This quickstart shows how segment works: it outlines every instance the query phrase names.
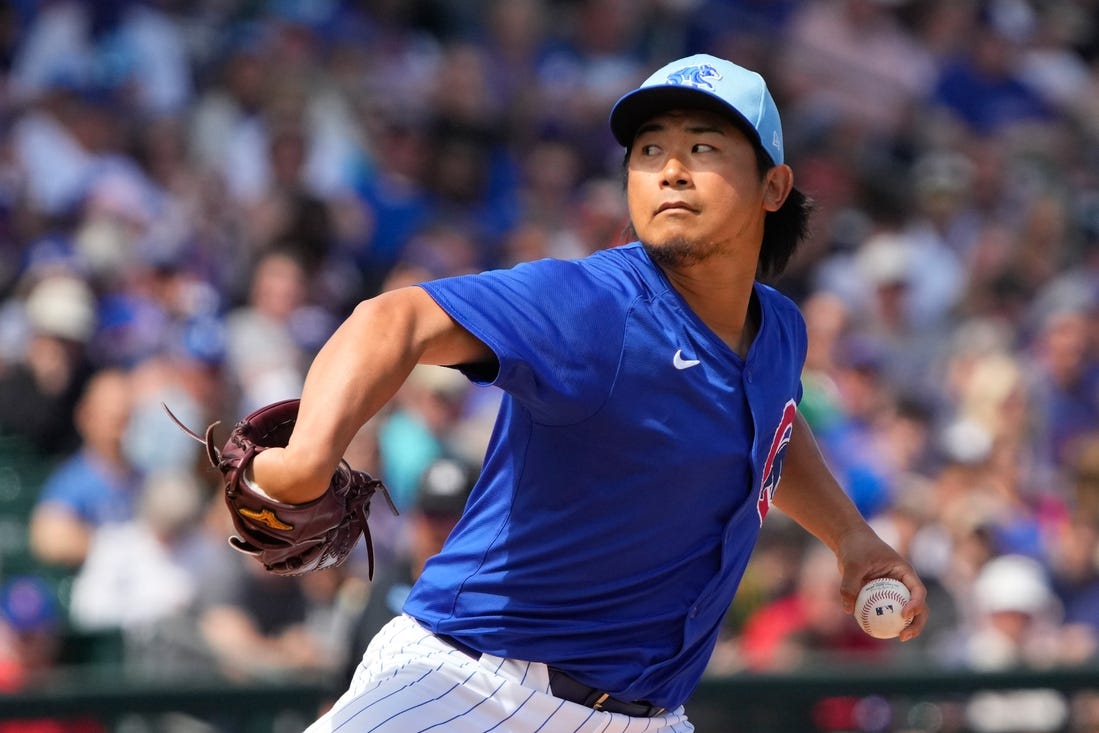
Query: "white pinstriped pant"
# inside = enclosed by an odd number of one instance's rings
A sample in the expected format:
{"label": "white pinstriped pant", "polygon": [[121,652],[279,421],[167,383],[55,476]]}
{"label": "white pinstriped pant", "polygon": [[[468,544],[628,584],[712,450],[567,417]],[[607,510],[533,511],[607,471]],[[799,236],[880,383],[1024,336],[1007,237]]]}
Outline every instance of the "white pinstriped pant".
{"label": "white pinstriped pant", "polygon": [[694,730],[681,708],[653,718],[641,718],[595,710],[550,695],[547,665],[484,655],[478,661],[442,642],[408,616],[399,616],[387,624],[370,644],[347,691],[326,714],[309,727],[305,733],[418,733],[426,730],[447,733],[690,733]]}

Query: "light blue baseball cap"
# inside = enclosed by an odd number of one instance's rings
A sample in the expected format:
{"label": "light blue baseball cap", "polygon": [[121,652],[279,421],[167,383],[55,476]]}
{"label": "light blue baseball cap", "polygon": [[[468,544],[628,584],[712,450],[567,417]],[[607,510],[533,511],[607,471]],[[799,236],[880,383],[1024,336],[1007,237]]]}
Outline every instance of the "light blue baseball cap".
{"label": "light blue baseball cap", "polygon": [[645,80],[638,89],[628,93],[618,100],[610,114],[611,130],[618,142],[627,147],[631,145],[639,125],[656,115],[675,108],[702,108],[733,116],[747,125],[746,129],[755,133],[762,147],[776,165],[784,162],[783,136],[778,110],[762,75],[728,61],[704,53],[670,62]]}

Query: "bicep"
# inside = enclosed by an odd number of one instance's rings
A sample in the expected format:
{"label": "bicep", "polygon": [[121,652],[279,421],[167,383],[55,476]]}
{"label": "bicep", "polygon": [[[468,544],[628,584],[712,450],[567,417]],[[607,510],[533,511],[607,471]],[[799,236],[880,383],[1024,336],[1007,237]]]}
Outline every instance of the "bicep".
{"label": "bicep", "polygon": [[460,324],[435,301],[422,287],[410,287],[403,294],[412,313],[416,340],[420,345],[419,363],[447,366],[484,363],[494,360],[495,356],[489,347]]}
{"label": "bicep", "polygon": [[460,324],[420,286],[410,286],[383,293],[362,303],[328,343],[336,353],[355,354],[387,371],[394,367],[401,381],[415,363],[447,366],[482,362],[493,358],[493,353],[486,345]]}
{"label": "bicep", "polygon": [[489,349],[451,319],[421,288],[409,287],[389,291],[359,304],[318,352],[307,374],[294,429],[285,451],[269,450],[260,454],[254,464],[255,478],[269,494],[289,503],[300,503],[317,497],[325,490],[340,459],[364,423],[386,405],[417,363],[446,364],[474,363],[484,359]]}

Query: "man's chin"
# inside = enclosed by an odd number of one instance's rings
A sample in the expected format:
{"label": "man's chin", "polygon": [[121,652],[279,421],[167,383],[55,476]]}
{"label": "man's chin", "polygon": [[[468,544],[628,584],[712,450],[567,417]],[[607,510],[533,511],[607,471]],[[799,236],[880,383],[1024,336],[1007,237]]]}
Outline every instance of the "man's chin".
{"label": "man's chin", "polygon": [[655,243],[641,240],[643,247],[653,262],[663,267],[681,267],[696,264],[707,258],[710,253],[707,247],[693,240],[688,240],[680,238],[674,238]]}

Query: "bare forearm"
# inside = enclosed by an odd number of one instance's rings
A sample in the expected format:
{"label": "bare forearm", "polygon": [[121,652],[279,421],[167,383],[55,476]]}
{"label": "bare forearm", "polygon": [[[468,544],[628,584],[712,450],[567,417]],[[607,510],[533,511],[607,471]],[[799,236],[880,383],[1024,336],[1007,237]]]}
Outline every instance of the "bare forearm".
{"label": "bare forearm", "polygon": [[927,619],[926,588],[911,565],[893,548],[883,541],[864,519],[826,465],[809,426],[799,414],[791,439],[781,480],[774,498],[775,505],[831,549],[835,554],[842,577],[840,592],[842,606],[847,613],[853,612],[855,599],[861,587],[872,578],[891,577],[902,581],[910,591],[911,598],[901,614],[912,623],[899,635],[903,642],[919,636]]}
{"label": "bare forearm", "polygon": [[295,429],[286,450],[286,459],[293,462],[304,474],[299,480],[311,477],[318,491],[323,490],[347,446],[362,424],[385,405],[408,375],[420,355],[407,330],[408,311],[401,308],[387,308],[384,302],[371,301],[360,305],[333,335],[316,356],[306,377]]}
{"label": "bare forearm", "polygon": [[843,535],[850,531],[868,528],[865,521],[826,465],[812,432],[800,413],[790,441],[781,481],[774,495],[774,502],[777,507],[834,551],[838,548]]}

